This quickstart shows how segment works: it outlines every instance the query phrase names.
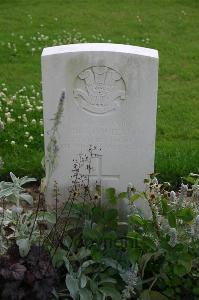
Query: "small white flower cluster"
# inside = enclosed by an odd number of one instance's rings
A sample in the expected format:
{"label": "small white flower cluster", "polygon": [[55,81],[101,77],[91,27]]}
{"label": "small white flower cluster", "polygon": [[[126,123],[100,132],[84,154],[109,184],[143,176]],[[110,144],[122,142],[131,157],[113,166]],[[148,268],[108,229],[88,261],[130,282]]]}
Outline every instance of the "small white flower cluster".
{"label": "small white flower cluster", "polygon": [[84,37],[83,36],[81,32],[77,32],[75,29],[71,31],[73,32],[68,32],[65,30],[62,31],[61,34],[55,36],[57,37],[53,38],[53,45],[71,44],[79,43],[83,43],[87,42],[87,39]]}
{"label": "small white flower cluster", "polygon": [[105,39],[102,34],[94,34],[93,33],[92,38],[95,42],[100,42],[98,43],[102,42],[100,43],[107,42],[111,43],[111,40],[107,40],[109,41],[105,40]]}
{"label": "small white flower cluster", "polygon": [[[75,29],[70,32],[68,32],[65,30],[61,31],[58,35],[58,33],[51,34],[51,36],[44,32],[44,26],[45,25],[41,24],[40,25],[41,30],[36,32],[33,36],[29,36],[27,37],[13,33],[12,32],[11,37],[12,41],[8,42],[9,43],[1,42],[1,46],[5,47],[9,49],[9,51],[13,51],[15,54],[18,52],[16,48],[21,49],[22,47],[26,49],[34,55],[34,54],[39,52],[40,53],[44,47],[55,45],[70,44],[87,42],[86,38],[84,37],[83,36],[81,32],[77,32]],[[101,42],[105,41],[103,40],[105,39],[101,38]],[[56,21],[57,22],[58,18]],[[93,39],[92,37],[91,40]]]}
{"label": "small white flower cluster", "polygon": [[188,185],[182,183],[180,189],[180,193],[178,199],[178,204],[177,202],[178,207],[183,207],[185,203],[187,198],[188,186]]}
{"label": "small white flower cluster", "polygon": [[188,185],[182,183],[181,186],[180,191],[181,195],[186,196],[187,194],[188,189]]}
{"label": "small white flower cluster", "polygon": [[[33,35],[28,37],[20,34],[11,33],[11,40],[8,42],[1,42],[1,46],[5,47],[10,50],[12,55],[17,55],[20,49],[26,49],[33,55],[40,53],[44,47],[54,46],[66,44],[83,43],[88,42],[111,43],[112,40],[104,37],[101,33],[92,35],[88,38],[84,37],[82,33],[77,31],[74,29],[71,31],[62,30],[60,33],[56,32],[49,35],[45,28],[44,24],[40,24],[40,30]],[[134,44],[138,41],[145,44],[149,44],[151,39],[147,36],[145,37],[141,36],[135,40],[124,35],[122,35],[119,41],[113,41],[118,43],[129,44]],[[33,21],[32,16],[28,14],[28,21],[31,25]],[[142,19],[139,15],[135,17],[139,23],[142,23]],[[54,16],[53,20],[55,23],[55,29],[57,26],[58,18]]]}
{"label": "small white flower cluster", "polygon": [[168,242],[171,247],[175,247],[177,243],[177,230],[174,228],[170,228],[169,232],[170,238],[169,242]]}
{"label": "small white flower cluster", "polygon": [[194,230],[195,228],[194,232],[197,239],[198,238],[199,240],[199,216],[198,214],[195,220],[195,227]]}
{"label": "small white flower cluster", "polygon": [[171,204],[175,205],[177,200],[176,193],[173,191],[171,191],[170,194],[170,200]]}
{"label": "small white flower cluster", "polygon": [[0,120],[0,131],[3,131],[4,129],[4,125],[3,121]]}
{"label": "small white flower cluster", "polygon": [[[5,83],[0,84],[0,131],[3,131],[6,125],[6,130],[4,134],[4,142],[14,146],[18,143],[22,144],[23,140],[22,135],[24,138],[24,148],[28,148],[28,144],[32,143],[34,141],[34,137],[36,137],[36,140],[43,138],[43,128],[42,107],[41,94],[37,91],[33,85],[29,88],[25,87],[25,86],[20,89],[14,94],[10,95],[8,92],[8,89]],[[15,130],[16,126],[19,131],[20,135],[17,135]],[[17,141],[17,137],[21,138]]]}
{"label": "small white flower cluster", "polygon": [[138,279],[138,266],[136,263],[136,265],[132,267],[129,271],[127,271],[126,277],[127,277],[126,281],[126,285],[124,290],[123,291],[122,295],[122,299],[129,299],[136,294],[136,292],[135,290],[137,285]]}
{"label": "small white flower cluster", "polygon": [[6,47],[9,51],[10,52],[12,52],[10,53],[16,55],[17,51],[16,43],[12,41],[7,42],[3,42],[2,40],[1,45],[2,47]]}

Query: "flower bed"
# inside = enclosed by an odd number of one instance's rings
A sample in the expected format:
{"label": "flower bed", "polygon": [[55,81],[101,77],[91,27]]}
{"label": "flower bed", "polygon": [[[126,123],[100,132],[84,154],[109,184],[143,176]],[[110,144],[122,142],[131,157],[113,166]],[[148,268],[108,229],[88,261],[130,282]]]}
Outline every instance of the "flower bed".
{"label": "flower bed", "polygon": [[[0,299],[139,299],[188,299],[197,299],[199,294],[199,196],[199,177],[194,173],[186,179],[193,184],[182,184],[178,193],[171,191],[168,183],[159,184],[154,174],[150,175],[149,179],[145,180],[146,188],[144,192],[139,192],[129,185],[127,192],[117,194],[114,188],[108,188],[106,192],[107,206],[103,208],[100,203],[100,190],[98,185],[94,191],[87,184],[74,183],[70,191],[70,195],[63,206],[52,211],[46,211],[43,204],[42,193],[38,190],[38,199],[33,208],[31,195],[23,189],[23,185],[33,180],[26,177],[20,179],[11,174],[13,183],[1,182],[0,187],[1,208],[0,213],[1,234],[0,247],[0,280],[1,286]],[[129,214],[125,222],[119,219],[116,207],[118,202],[124,199],[129,199]],[[139,198],[145,198],[149,205],[152,218],[146,219],[143,214],[135,205]],[[55,188],[55,204],[58,200],[58,192]],[[24,201],[28,201],[29,209],[25,206]]]}

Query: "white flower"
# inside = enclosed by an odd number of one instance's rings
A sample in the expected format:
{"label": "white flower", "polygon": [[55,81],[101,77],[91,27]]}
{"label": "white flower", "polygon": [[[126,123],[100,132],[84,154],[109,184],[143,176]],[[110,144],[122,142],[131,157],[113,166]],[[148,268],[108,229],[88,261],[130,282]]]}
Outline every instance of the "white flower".
{"label": "white flower", "polygon": [[24,123],[25,122],[26,123],[27,122],[27,118],[25,114],[25,117],[23,114],[22,118]]}
{"label": "white flower", "polygon": [[199,206],[199,184],[196,184],[192,186],[193,192],[192,197],[195,202],[198,203]]}
{"label": "white flower", "polygon": [[0,131],[3,131],[4,129],[4,125],[3,121],[0,120]]}
{"label": "white flower", "polygon": [[0,97],[5,97],[6,96],[5,93],[4,94],[1,90],[0,93]]}
{"label": "white flower", "polygon": [[5,113],[5,117],[10,118],[11,117],[11,113],[10,112],[6,112],[8,113]]}
{"label": "white flower", "polygon": [[36,106],[36,110],[41,111],[42,111],[42,106]]}
{"label": "white flower", "polygon": [[186,194],[188,190],[188,185],[186,185],[182,183],[181,186],[180,192],[186,195]]}
{"label": "white flower", "polygon": [[131,269],[130,270],[126,272],[125,276],[126,278],[125,280],[126,284],[125,288],[122,293],[123,299],[127,299],[136,294],[136,288],[138,280],[138,265],[136,264],[135,266],[131,267]]}
{"label": "white flower", "polygon": [[195,220],[194,230],[194,234],[196,238],[199,238],[199,216],[198,214]]}
{"label": "white flower", "polygon": [[29,146],[26,144],[24,144],[24,148],[27,148]]}
{"label": "white flower", "polygon": [[180,189],[180,193],[178,199],[178,207],[182,207],[184,204],[184,200],[186,200],[188,189],[188,185],[186,185],[182,183]]}
{"label": "white flower", "polygon": [[32,119],[31,124],[35,125],[36,124],[36,120],[34,119]]}
{"label": "white flower", "polygon": [[11,118],[7,118],[7,123],[11,124],[11,123],[15,122],[15,119]]}
{"label": "white flower", "polygon": [[171,191],[170,194],[170,199],[171,203],[174,203],[172,204],[176,203],[176,193],[173,191]]}
{"label": "white flower", "polygon": [[170,235],[170,239],[169,242],[168,242],[171,247],[175,247],[177,243],[177,232],[175,228],[170,228],[169,235]]}
{"label": "white flower", "polygon": [[29,139],[29,141],[32,141],[34,139],[33,136],[30,136]]}
{"label": "white flower", "polygon": [[28,137],[29,137],[30,133],[29,132],[25,132],[25,136]]}
{"label": "white flower", "polygon": [[152,184],[157,185],[158,184],[158,180],[155,176],[152,180]]}
{"label": "white flower", "polygon": [[16,143],[13,139],[11,142],[11,146],[12,144],[14,146]]}

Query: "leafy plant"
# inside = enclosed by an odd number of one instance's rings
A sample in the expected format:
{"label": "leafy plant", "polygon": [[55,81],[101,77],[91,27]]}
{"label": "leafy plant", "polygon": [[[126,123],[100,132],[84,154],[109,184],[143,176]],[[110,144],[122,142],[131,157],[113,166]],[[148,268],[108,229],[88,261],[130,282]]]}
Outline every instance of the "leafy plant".
{"label": "leafy plant", "polygon": [[53,259],[54,265],[59,269],[65,270],[65,282],[68,293],[59,293],[60,297],[64,297],[69,296],[73,299],[121,299],[121,293],[125,286],[126,274],[131,265],[126,255],[125,239],[118,230],[118,217],[117,210],[113,209],[104,209],[98,205],[90,203],[75,203],[70,214],[71,222],[66,231],[62,243],[62,247],[59,247]]}
{"label": "leafy plant", "polygon": [[[144,291],[140,299],[155,299],[156,296],[154,291],[163,293],[157,299],[162,299],[166,297],[173,299],[181,299],[186,295],[196,300],[199,291],[195,288],[199,283],[199,274],[198,270],[199,260],[199,249],[198,228],[199,224],[198,211],[198,203],[195,197],[197,183],[190,190],[186,184],[182,184],[178,195],[173,191],[168,191],[169,184],[159,184],[153,173],[148,181],[146,179],[146,190],[138,195],[147,199],[151,212],[151,219],[146,219],[138,213],[133,214],[129,216],[128,249],[129,256],[132,262],[137,263],[139,267],[139,273],[141,278]],[[187,192],[192,193],[192,197],[188,197]],[[134,201],[134,196],[131,200]]]}
{"label": "leafy plant", "polygon": [[[33,202],[31,196],[25,192],[22,186],[26,183],[36,180],[28,177],[18,178],[11,172],[12,182],[0,182],[0,194],[3,206],[0,211],[0,282],[1,288],[0,299],[49,299],[53,298],[60,299],[86,300],[137,299],[141,300],[150,299],[185,299],[182,297],[191,297],[195,300],[199,294],[198,286],[199,282],[199,201],[199,176],[193,173],[185,179],[192,185],[182,183],[179,192],[170,191],[169,183],[159,184],[155,174],[151,174],[149,179],[145,180],[146,188],[144,192],[138,192],[129,184],[126,191],[118,194],[113,187],[107,188],[104,194],[106,198],[106,206],[101,207],[101,182],[97,182],[96,189],[90,187],[90,171],[92,167],[92,158],[97,156],[97,148],[90,146],[88,155],[81,154],[74,164],[72,179],[72,185],[69,191],[69,197],[60,209],[57,205],[59,192],[56,184],[54,189],[56,207],[55,211],[40,211],[40,201],[36,208],[32,208],[27,211],[20,205],[20,201],[24,200],[30,204]],[[122,201],[129,202],[129,214],[125,221],[121,221],[116,208]],[[141,198],[147,201],[151,214],[150,218],[145,218],[142,212],[136,206],[136,201]],[[88,172],[87,176],[81,172],[82,165]],[[59,123],[59,118],[55,118],[55,128]],[[10,207],[11,202],[17,204]]]}
{"label": "leafy plant", "polygon": [[10,172],[10,176],[12,180],[12,182],[7,182],[1,181],[0,184],[0,199],[3,198],[10,202],[14,202],[18,208],[20,204],[20,200],[24,200],[25,201],[29,204],[31,205],[33,203],[33,199],[31,195],[25,192],[25,190],[22,186],[28,183],[36,181],[36,179],[34,178],[30,178],[26,176],[21,178],[17,178],[12,172]]}
{"label": "leafy plant", "polygon": [[[73,173],[72,177],[72,185],[69,191],[69,196],[63,207],[60,211],[55,210],[56,222],[49,234],[47,240],[47,244],[51,243],[50,247],[54,265],[60,274],[60,286],[58,292],[59,297],[70,297],[75,300],[88,299],[121,299],[122,292],[125,287],[125,283],[127,279],[126,273],[132,265],[127,257],[126,240],[126,235],[120,231],[118,214],[117,210],[113,208],[117,201],[125,197],[127,193],[123,193],[117,196],[115,190],[111,189],[107,189],[106,193],[107,197],[107,207],[103,208],[100,203],[101,193],[101,189],[100,182],[96,184],[96,189],[91,189],[90,184],[90,171],[92,168],[92,159],[98,155],[96,147],[90,146],[88,155],[80,154],[78,159],[74,159]],[[81,172],[82,168],[88,170],[87,176]],[[59,194],[55,184],[55,195]],[[109,206],[110,202],[111,208]]]}

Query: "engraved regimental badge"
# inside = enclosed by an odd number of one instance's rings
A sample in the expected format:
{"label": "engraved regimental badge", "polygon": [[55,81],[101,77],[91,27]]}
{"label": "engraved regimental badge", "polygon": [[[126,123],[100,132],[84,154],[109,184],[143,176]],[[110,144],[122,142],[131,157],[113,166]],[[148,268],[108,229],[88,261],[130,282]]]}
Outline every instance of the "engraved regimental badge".
{"label": "engraved regimental badge", "polygon": [[85,110],[92,113],[99,114],[104,114],[118,108],[121,100],[125,100],[126,95],[126,90],[124,81],[122,77],[118,72],[111,68],[104,66],[93,66],[82,71],[77,77],[75,83],[74,96],[79,106]]}

